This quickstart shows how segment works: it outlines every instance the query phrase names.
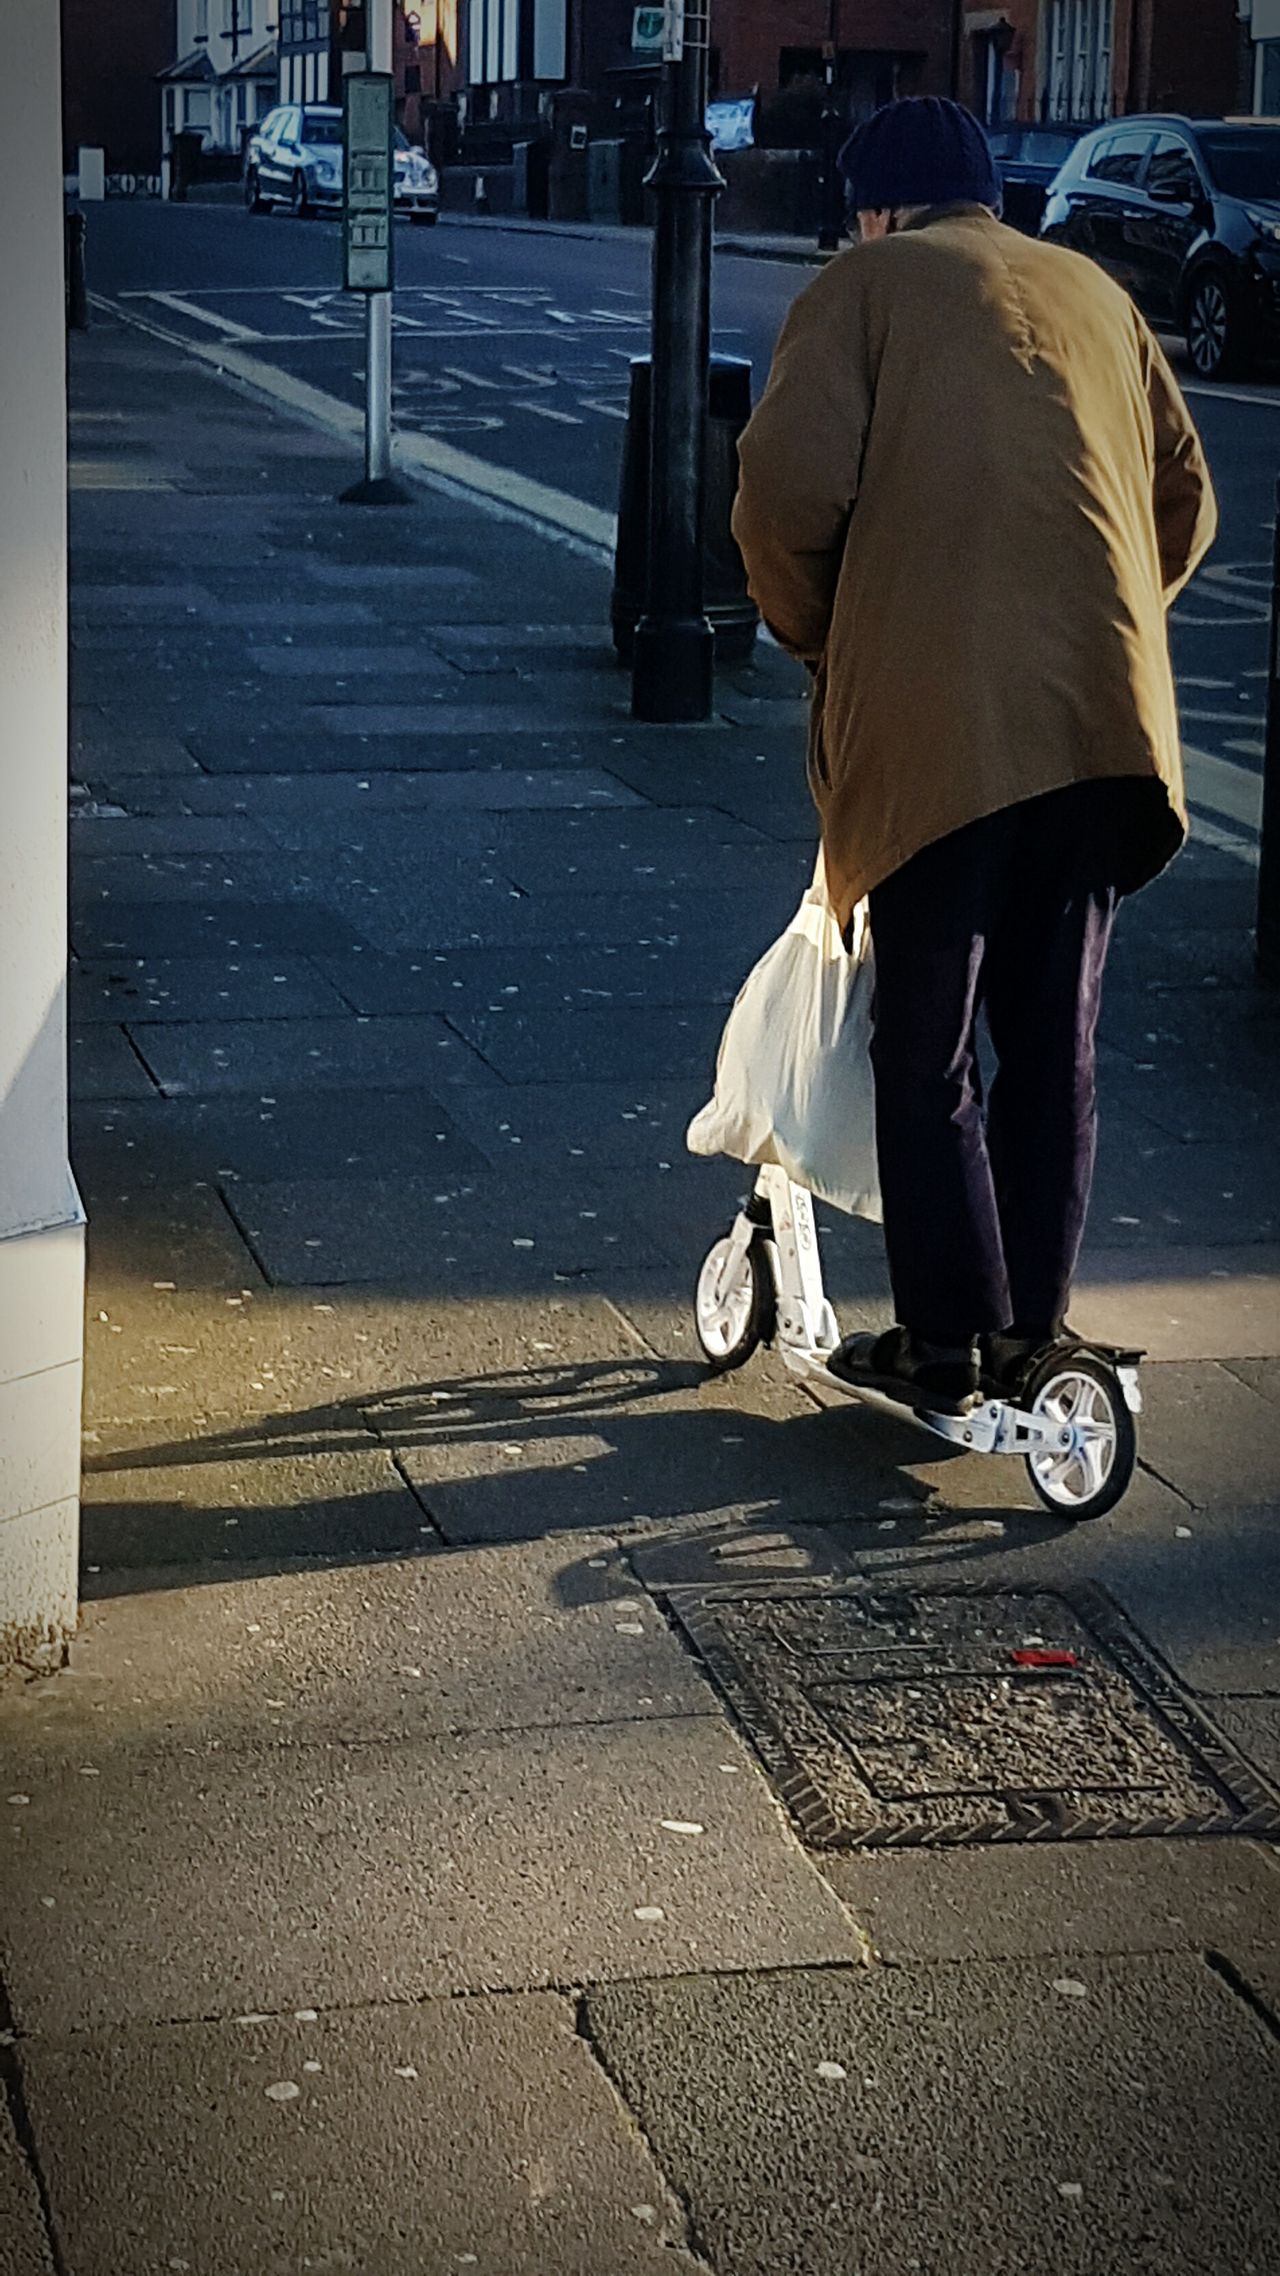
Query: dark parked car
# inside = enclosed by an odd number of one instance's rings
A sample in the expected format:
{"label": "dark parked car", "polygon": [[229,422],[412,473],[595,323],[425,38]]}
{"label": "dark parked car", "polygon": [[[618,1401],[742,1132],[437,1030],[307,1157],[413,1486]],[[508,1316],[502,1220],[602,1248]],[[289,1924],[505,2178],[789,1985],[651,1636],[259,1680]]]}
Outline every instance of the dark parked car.
{"label": "dark parked car", "polygon": [[[332,105],[280,105],[266,115],[248,142],[245,160],[244,197],[250,212],[261,212],[273,201],[285,202],[296,216],[304,217],[320,209],[337,209],[342,203],[344,159],[342,110]],[[399,127],[394,132],[394,209],[416,221],[433,223],[439,214],[438,172],[421,151],[413,149]]]}
{"label": "dark parked car", "polygon": [[1004,188],[1004,219],[1029,235],[1038,233],[1048,191],[1085,129],[1078,126],[1022,123],[990,127],[988,133]]}
{"label": "dark parked car", "polygon": [[1083,138],[1051,186],[1040,234],[1092,256],[1125,286],[1152,319],[1184,330],[1193,367],[1202,379],[1224,378],[1244,370],[1262,351],[1280,349],[1280,126],[1242,121],[1193,121],[1173,116],[1129,119]]}

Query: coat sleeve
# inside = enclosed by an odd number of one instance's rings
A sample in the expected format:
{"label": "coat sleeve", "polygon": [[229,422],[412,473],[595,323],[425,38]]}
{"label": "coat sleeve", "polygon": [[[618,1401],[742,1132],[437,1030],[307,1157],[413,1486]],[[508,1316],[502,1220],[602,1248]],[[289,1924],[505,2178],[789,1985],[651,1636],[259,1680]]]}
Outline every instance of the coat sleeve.
{"label": "coat sleeve", "polygon": [[772,633],[794,654],[812,664],[825,648],[850,519],[855,502],[871,404],[864,327],[850,286],[853,255],[844,255],[799,296],[783,324],[766,389],[740,441],[740,479],[732,526],[745,560],[750,591]]}
{"label": "coat sleeve", "polygon": [[1139,318],[1143,336],[1144,367],[1154,435],[1154,502],[1166,606],[1171,606],[1210,549],[1218,529],[1217,503],[1203,446],[1174,373],[1154,336]]}

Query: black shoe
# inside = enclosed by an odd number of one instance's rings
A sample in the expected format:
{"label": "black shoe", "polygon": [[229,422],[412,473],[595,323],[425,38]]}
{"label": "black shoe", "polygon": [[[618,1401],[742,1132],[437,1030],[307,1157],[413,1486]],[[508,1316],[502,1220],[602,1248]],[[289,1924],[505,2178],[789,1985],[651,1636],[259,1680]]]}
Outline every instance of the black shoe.
{"label": "black shoe", "polygon": [[978,1339],[982,1388],[988,1395],[1006,1399],[1016,1399],[1032,1374],[1045,1359],[1056,1353],[1064,1355],[1081,1348],[1082,1341],[1066,1323],[1039,1334],[1021,1334],[1010,1331],[989,1333]]}
{"label": "black shoe", "polygon": [[964,1416],[980,1401],[979,1365],[973,1348],[939,1346],[913,1336],[908,1330],[897,1325],[881,1335],[859,1334],[845,1339],[828,1361],[829,1372],[852,1387],[875,1390],[920,1412]]}

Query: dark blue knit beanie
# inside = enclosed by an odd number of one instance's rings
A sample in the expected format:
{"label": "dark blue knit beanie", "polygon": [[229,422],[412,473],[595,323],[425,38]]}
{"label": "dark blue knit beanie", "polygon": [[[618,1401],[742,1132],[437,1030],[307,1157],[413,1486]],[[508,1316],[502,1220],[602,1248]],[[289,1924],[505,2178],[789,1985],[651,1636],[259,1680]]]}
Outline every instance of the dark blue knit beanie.
{"label": "dark blue knit beanie", "polygon": [[856,130],[839,154],[839,167],[847,183],[849,208],[857,212],[974,202],[1000,211],[1002,187],[986,134],[976,118],[960,104],[938,97],[915,97],[889,103]]}

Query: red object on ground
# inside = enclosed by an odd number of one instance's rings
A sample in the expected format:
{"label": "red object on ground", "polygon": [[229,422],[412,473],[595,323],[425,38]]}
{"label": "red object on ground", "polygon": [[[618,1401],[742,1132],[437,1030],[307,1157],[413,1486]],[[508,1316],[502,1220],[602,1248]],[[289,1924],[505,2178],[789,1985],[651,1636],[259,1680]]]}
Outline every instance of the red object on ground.
{"label": "red object on ground", "polygon": [[1023,1648],[1011,1651],[1012,1662],[1019,1666],[1035,1668],[1073,1668],[1079,1665],[1078,1656],[1069,1650],[1060,1649]]}

